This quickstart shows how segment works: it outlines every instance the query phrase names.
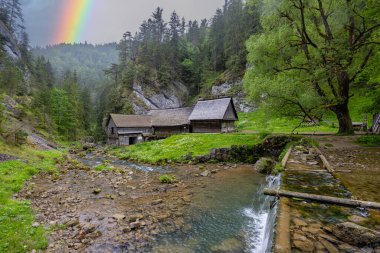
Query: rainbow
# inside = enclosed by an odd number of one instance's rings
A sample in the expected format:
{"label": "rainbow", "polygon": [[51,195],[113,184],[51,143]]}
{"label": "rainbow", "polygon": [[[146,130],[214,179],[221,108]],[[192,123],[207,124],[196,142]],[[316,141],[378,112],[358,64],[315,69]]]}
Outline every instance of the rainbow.
{"label": "rainbow", "polygon": [[51,41],[52,44],[67,43],[71,43],[78,42],[83,34],[92,6],[95,1],[93,0],[63,0],[60,9],[60,16]]}

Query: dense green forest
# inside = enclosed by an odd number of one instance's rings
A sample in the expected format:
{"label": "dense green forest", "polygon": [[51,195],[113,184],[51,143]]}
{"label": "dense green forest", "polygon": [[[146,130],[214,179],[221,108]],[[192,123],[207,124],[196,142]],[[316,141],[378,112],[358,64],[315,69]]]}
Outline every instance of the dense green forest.
{"label": "dense green forest", "polygon": [[32,54],[37,57],[40,56],[45,58],[51,63],[55,77],[61,81],[68,70],[75,70],[79,83],[83,86],[90,89],[96,89],[102,86],[106,83],[107,79],[103,71],[118,60],[117,43],[94,45],[87,43],[75,43],[73,44],[62,44],[44,47],[45,48],[37,47],[32,49]]}
{"label": "dense green forest", "polygon": [[[350,113],[347,105],[353,94],[353,86],[364,87],[378,96],[367,109],[370,113],[379,109],[379,71],[380,55],[378,51],[379,41],[379,7],[376,1],[337,1],[269,0],[257,1],[227,0],[222,8],[218,9],[210,20],[186,20],[174,11],[168,20],[163,19],[163,9],[156,8],[149,19],[143,22],[137,33],[125,32],[119,43],[101,45],[83,44],[61,44],[30,50],[19,1],[2,0],[0,4],[0,20],[2,29],[0,59],[0,90],[2,101],[7,95],[17,100],[26,118],[34,123],[37,128],[63,140],[76,140],[86,135],[96,136],[100,140],[103,134],[102,123],[108,113],[134,113],[127,99],[132,92],[133,84],[138,83],[146,89],[153,85],[163,88],[174,82],[182,82],[189,91],[189,101],[200,96],[209,97],[212,85],[244,79],[244,88],[249,94],[248,98],[266,110],[268,114],[319,122],[330,112],[335,114],[340,127],[340,133],[352,133]],[[15,58],[10,51],[18,53]]]}

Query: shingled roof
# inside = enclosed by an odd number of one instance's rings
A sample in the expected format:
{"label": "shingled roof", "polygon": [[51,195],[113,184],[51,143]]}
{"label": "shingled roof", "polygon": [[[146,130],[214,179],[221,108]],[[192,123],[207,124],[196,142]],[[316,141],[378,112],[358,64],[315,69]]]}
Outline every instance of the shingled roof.
{"label": "shingled roof", "polygon": [[[194,109],[189,118],[190,121],[197,120],[237,120],[237,114],[231,96],[226,98],[215,99],[207,100],[202,100],[198,101],[194,108]],[[227,115],[230,104],[231,106],[232,113]]]}
{"label": "shingled roof", "polygon": [[184,108],[165,109],[161,109],[151,110],[148,114],[152,116],[152,125],[155,126],[177,126],[186,125],[190,124],[189,117],[193,110],[193,107],[182,107]]}
{"label": "shingled roof", "polygon": [[111,117],[117,127],[119,128],[138,127],[151,127],[152,125],[152,117],[149,115],[130,115],[114,114],[110,114],[110,121]]}

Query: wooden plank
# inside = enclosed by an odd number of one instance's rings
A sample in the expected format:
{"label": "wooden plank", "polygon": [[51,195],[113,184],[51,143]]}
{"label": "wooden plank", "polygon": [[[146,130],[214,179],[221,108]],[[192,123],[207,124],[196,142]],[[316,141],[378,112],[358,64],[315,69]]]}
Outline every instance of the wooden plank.
{"label": "wooden plank", "polygon": [[268,189],[264,189],[264,194],[267,195],[281,197],[292,197],[297,198],[314,201],[317,202],[327,204],[332,204],[351,207],[358,207],[376,209],[380,210],[380,203],[367,201],[349,199],[345,198],[340,198],[320,195],[297,192],[281,190]]}
{"label": "wooden plank", "polygon": [[288,160],[292,151],[292,146],[290,146],[283,159],[282,158],[282,162],[281,164],[283,168],[285,168]]}
{"label": "wooden plank", "polygon": [[330,164],[326,158],[322,153],[320,156],[319,154],[319,156],[323,163],[323,167],[328,170],[331,174],[335,174],[333,173],[335,172],[333,168]]}
{"label": "wooden plank", "polygon": [[276,229],[275,243],[274,250],[275,253],[286,253],[291,252],[290,235],[290,211],[289,200],[286,198],[280,200],[279,208],[278,213]]}

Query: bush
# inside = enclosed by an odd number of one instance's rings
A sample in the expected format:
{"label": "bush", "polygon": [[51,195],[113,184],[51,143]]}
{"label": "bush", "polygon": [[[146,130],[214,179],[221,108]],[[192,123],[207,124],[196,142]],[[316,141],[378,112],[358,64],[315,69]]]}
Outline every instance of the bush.
{"label": "bush", "polygon": [[358,143],[364,146],[375,147],[376,147],[380,146],[380,135],[372,134],[374,135],[367,135],[359,137],[357,140]]}
{"label": "bush", "polygon": [[19,145],[24,144],[25,144],[28,136],[28,132],[27,134],[24,130],[18,130],[15,134],[15,144]]}
{"label": "bush", "polygon": [[161,183],[163,183],[170,184],[175,182],[176,178],[176,177],[172,175],[164,174],[165,175],[161,175],[159,179]]}

